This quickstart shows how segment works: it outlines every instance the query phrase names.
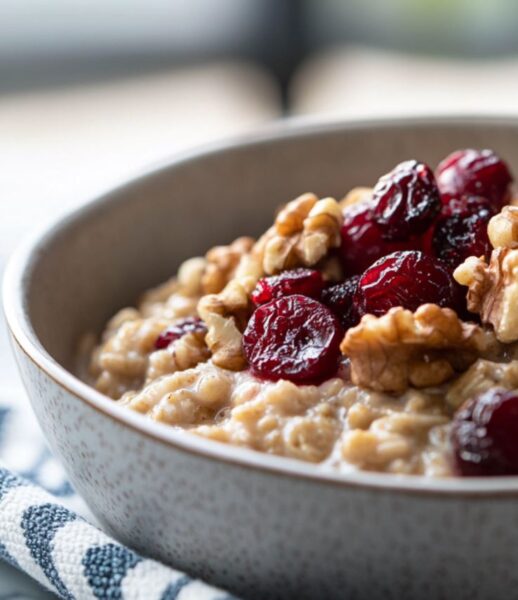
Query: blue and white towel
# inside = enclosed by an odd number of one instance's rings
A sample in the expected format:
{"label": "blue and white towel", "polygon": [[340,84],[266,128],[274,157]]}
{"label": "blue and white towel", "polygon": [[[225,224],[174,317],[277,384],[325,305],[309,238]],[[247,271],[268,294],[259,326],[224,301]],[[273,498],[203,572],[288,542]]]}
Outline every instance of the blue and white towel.
{"label": "blue and white towel", "polygon": [[93,518],[65,478],[63,470],[46,448],[40,431],[24,399],[15,406],[9,397],[0,393],[0,559],[12,564],[65,600],[108,600],[120,599],[143,600],[232,600],[232,596],[162,564],[142,557],[130,549],[118,543],[92,524]]}

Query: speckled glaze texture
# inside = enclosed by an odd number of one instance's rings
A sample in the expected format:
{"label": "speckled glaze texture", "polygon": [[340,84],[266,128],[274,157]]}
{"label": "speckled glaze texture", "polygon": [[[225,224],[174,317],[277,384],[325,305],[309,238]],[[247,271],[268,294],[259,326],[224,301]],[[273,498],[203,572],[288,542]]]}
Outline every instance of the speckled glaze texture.
{"label": "speckled glaze texture", "polygon": [[67,373],[78,334],[90,328],[98,329],[109,314],[147,287],[172,273],[181,260],[219,242],[261,229],[276,204],[303,190],[339,195],[354,185],[369,183],[375,174],[412,155],[433,162],[454,148],[466,146],[491,147],[518,164],[518,121],[437,121],[293,128],[257,141],[177,161],[125,186],[67,220],[21,250],[8,271],[5,288],[6,311],[20,371],[36,414],[54,452],[61,458],[74,485],[106,528],[123,542],[144,553],[249,598],[446,599],[503,598],[518,587],[518,481],[432,484],[417,477],[407,484],[391,475],[320,476],[314,465],[292,466],[293,462],[192,438],[117,407]]}

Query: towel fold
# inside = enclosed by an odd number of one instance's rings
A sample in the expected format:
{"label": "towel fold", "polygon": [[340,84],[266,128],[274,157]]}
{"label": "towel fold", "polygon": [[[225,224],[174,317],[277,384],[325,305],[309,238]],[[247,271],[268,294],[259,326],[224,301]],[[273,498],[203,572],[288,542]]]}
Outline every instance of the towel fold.
{"label": "towel fold", "polygon": [[[17,567],[65,600],[103,599],[160,600],[230,600],[234,597],[225,592],[152,560],[140,556],[130,549],[118,543],[92,524],[88,512],[67,481],[61,468],[46,448],[36,425],[24,406],[12,406],[5,397],[0,397],[0,454],[2,461],[0,468],[0,558]],[[18,464],[18,473],[12,468]]]}

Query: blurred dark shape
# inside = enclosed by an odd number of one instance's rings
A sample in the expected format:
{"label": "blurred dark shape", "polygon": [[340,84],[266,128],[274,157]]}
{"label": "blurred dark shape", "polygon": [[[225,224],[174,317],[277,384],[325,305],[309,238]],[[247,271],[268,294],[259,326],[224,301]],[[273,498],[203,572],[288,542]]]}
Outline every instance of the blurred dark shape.
{"label": "blurred dark shape", "polygon": [[302,3],[289,0],[217,0],[192,0],[186,2],[159,0],[132,0],[128,3],[117,0],[92,0],[87,3],[55,0],[44,7],[35,0],[21,3],[17,0],[4,0],[0,6],[0,92],[16,91],[43,86],[66,85],[140,74],[151,71],[230,58],[250,59],[267,67],[278,79],[284,87],[297,63],[304,53],[302,17]]}
{"label": "blurred dark shape", "polygon": [[286,100],[287,85],[297,66],[309,55],[331,46],[358,43],[412,52],[420,52],[465,58],[495,56],[518,50],[518,38],[515,34],[515,0],[493,0],[489,2],[468,2],[460,0],[347,0],[191,0],[184,2],[177,0],[55,0],[43,3],[39,0],[1,0],[0,5],[0,92],[17,91],[36,87],[71,84],[136,75],[151,71],[229,58],[251,60],[267,68],[278,80]]}

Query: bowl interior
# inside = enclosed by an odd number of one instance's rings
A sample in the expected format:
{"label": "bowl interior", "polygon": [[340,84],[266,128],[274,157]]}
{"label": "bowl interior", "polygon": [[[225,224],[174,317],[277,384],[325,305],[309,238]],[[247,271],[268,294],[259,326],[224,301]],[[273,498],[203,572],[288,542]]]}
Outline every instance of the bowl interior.
{"label": "bowl interior", "polygon": [[449,152],[460,147],[491,147],[507,159],[513,169],[518,172],[518,123],[510,120],[440,120],[290,127],[272,135],[182,158],[121,187],[62,221],[39,240],[29,259],[22,288],[26,316],[40,343],[55,360],[71,370],[79,336],[86,331],[100,331],[105,321],[120,307],[132,304],[143,290],[172,276],[180,262],[189,257],[202,254],[213,245],[225,243],[240,235],[258,235],[271,224],[273,212],[281,204],[306,191],[340,197],[355,185],[373,185],[379,176],[402,160],[415,157],[434,165]]}

